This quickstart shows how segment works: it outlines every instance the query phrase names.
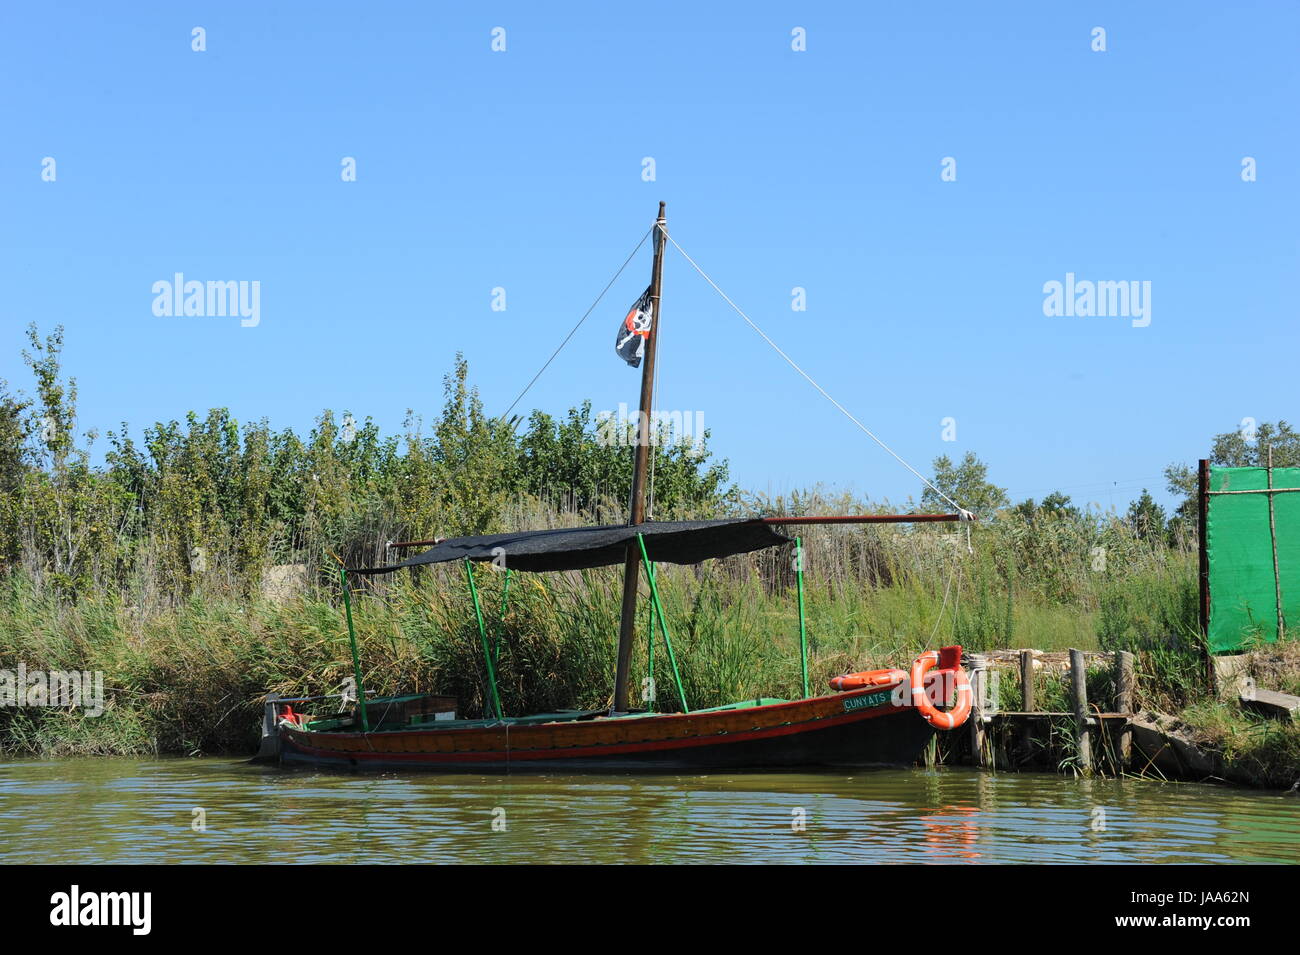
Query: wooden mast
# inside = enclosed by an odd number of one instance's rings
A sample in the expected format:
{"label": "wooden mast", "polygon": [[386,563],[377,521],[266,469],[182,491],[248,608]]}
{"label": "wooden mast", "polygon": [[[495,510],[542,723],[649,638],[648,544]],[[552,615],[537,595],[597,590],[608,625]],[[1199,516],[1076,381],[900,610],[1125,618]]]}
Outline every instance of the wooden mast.
{"label": "wooden mast", "polygon": [[[665,202],[660,202],[656,228],[650,293],[651,327],[645,343],[629,520],[628,525],[641,524],[645,518],[645,503],[651,436],[651,422],[657,343],[661,317],[660,303],[663,261],[666,242]],[[623,713],[628,711],[629,693],[628,679],[634,640],[640,555],[638,546],[629,545],[625,566],[614,695],[612,712]]]}

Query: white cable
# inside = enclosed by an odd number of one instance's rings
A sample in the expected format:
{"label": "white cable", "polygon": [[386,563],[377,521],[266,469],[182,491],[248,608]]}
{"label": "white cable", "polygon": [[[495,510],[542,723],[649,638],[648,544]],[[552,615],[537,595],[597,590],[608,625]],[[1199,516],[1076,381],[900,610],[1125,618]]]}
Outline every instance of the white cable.
{"label": "white cable", "polygon": [[952,563],[946,584],[940,609],[933,628],[929,643],[933,643],[941,622],[943,618],[956,570],[956,562],[955,559]]}
{"label": "white cable", "polygon": [[504,421],[559,354],[590,315],[632,260],[653,230],[653,225],[643,235],[635,247],[593,302],[538,371],[501,416],[499,420]]}
{"label": "white cable", "polygon": [[666,231],[662,230],[667,239],[688,262],[741,317],[752,328],[794,369],[864,433],[917,477],[943,500],[955,507],[962,522],[974,520],[974,515],[959,505],[887,445],[833,397],[778,346],[743,310],[739,308]]}

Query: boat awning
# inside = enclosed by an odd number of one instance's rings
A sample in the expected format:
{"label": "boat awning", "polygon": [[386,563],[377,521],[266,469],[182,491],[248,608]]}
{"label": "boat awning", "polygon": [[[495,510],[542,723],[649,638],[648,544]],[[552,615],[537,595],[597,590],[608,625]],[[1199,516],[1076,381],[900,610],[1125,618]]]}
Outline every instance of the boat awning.
{"label": "boat awning", "polygon": [[397,564],[371,568],[350,568],[348,572],[360,574],[382,574],[403,568],[461,560],[494,561],[508,569],[532,572],[574,570],[619,564],[625,561],[629,544],[636,548],[636,535],[643,534],[648,555],[652,561],[685,564],[749,552],[790,542],[790,538],[774,530],[761,519],[646,522],[638,525],[606,525],[519,532],[445,539],[421,553]]}

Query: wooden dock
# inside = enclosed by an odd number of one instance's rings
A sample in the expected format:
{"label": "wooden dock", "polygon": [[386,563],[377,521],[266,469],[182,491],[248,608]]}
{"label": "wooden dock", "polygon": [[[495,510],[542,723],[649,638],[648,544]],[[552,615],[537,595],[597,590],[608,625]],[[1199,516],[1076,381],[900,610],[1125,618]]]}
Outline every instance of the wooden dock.
{"label": "wooden dock", "polygon": [[[940,743],[941,762],[967,762],[984,768],[1069,771],[1079,775],[1148,775],[1166,779],[1234,781],[1255,784],[1249,772],[1198,741],[1197,733],[1176,717],[1143,708],[1137,703],[1137,677],[1133,653],[1076,650],[1046,652],[1032,649],[1008,649],[968,655],[973,701],[969,732]],[[1258,687],[1248,676],[1238,673],[1225,698],[1234,698],[1241,707],[1278,722],[1300,721],[1300,697]],[[1015,681],[1019,702],[1014,709],[1001,709],[996,701],[1016,703],[1017,692],[1001,692],[1003,679]]]}
{"label": "wooden dock", "polygon": [[[1128,772],[1132,759],[1132,727],[1136,676],[1133,653],[1073,650],[1053,652],[1019,648],[971,655],[971,682],[974,702],[970,725],[970,752],[973,763],[985,767],[1030,765],[1045,762],[1070,763],[1080,775],[1092,775],[1102,763],[1114,773]],[[1048,710],[1035,705],[1039,697],[1036,677],[1041,674],[1068,679],[1068,709]],[[998,683],[1005,674],[1017,680],[1021,704],[1018,710],[1003,710],[994,704]],[[1110,699],[1090,700],[1088,694],[1088,670],[1109,670]],[[1056,741],[1054,730],[1059,725],[1066,737]]]}

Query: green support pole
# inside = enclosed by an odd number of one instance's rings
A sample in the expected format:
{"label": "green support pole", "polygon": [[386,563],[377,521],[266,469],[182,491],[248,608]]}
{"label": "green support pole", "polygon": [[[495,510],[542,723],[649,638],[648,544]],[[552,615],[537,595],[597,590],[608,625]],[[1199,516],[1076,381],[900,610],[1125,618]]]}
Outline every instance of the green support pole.
{"label": "green support pole", "polygon": [[489,647],[485,624],[471,562],[466,558],[465,567],[484,654],[490,692],[491,700],[497,718],[501,719],[503,715],[497,688],[492,653]]}
{"label": "green support pole", "polygon": [[511,571],[508,567],[505,572],[501,609],[496,644],[494,651],[494,663],[499,664],[501,648],[504,638],[504,624],[508,601],[508,593],[511,576]]}
{"label": "green support pole", "polygon": [[350,590],[347,580],[345,567],[340,567],[340,576],[353,663],[355,680],[363,731],[369,732],[368,718],[365,693],[362,681],[362,674],[350,603]]}
{"label": "green support pole", "polygon": [[808,666],[808,654],[805,615],[805,608],[803,578],[803,558],[801,538],[796,537],[796,566],[797,594],[800,634],[801,666],[803,693],[804,698],[808,698],[810,694]]}
{"label": "green support pole", "polygon": [[[655,620],[655,610],[653,604],[648,609],[648,672],[652,696],[657,696],[654,680],[654,668]],[[656,700],[652,698],[648,701],[650,711],[654,713]],[[653,581],[654,573],[654,566],[652,562],[649,566],[649,578]]]}
{"label": "green support pole", "polygon": [[652,604],[657,616],[666,647],[671,668],[684,712],[689,713],[690,709],[685,698],[684,690],[676,662],[675,655],[659,598],[655,578],[650,568],[649,561],[642,534],[638,534],[637,539],[639,544],[651,591]]}

